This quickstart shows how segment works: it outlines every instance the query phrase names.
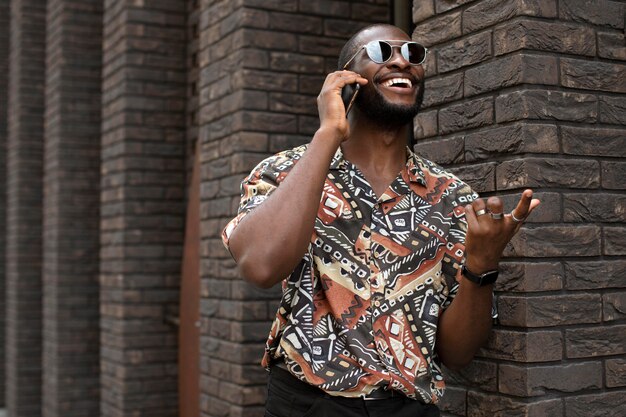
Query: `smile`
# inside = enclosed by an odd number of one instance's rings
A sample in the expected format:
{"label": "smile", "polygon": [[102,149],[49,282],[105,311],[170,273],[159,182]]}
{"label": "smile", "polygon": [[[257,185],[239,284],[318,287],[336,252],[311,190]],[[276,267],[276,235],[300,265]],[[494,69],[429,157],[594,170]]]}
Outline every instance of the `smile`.
{"label": "smile", "polygon": [[404,78],[393,78],[381,83],[382,86],[389,87],[412,88],[412,84],[411,80]]}

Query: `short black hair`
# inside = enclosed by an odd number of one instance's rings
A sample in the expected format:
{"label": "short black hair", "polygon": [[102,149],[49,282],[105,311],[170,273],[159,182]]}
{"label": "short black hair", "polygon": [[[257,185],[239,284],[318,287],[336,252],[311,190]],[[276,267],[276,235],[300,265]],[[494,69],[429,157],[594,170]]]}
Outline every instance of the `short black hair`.
{"label": "short black hair", "polygon": [[379,27],[384,28],[389,28],[400,29],[390,24],[382,23],[375,23],[362,28],[353,35],[344,45],[339,55],[338,62],[338,69],[342,70],[346,63],[357,51],[360,46],[362,46],[359,41],[360,36],[364,31]]}

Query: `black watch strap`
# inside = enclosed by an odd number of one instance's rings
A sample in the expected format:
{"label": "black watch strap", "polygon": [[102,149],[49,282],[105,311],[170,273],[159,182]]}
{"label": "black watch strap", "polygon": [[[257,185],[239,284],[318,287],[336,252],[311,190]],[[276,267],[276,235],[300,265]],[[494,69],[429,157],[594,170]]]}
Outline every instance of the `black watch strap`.
{"label": "black watch strap", "polygon": [[497,280],[499,272],[498,270],[494,270],[488,271],[482,274],[476,274],[472,272],[463,264],[461,271],[463,276],[473,282],[481,286],[492,284]]}

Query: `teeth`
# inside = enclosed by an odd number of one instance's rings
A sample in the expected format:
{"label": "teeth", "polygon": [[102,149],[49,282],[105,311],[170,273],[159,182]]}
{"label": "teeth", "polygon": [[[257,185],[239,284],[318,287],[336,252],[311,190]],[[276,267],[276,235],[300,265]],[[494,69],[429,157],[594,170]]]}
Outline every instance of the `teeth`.
{"label": "teeth", "polygon": [[387,87],[390,87],[395,84],[403,84],[410,88],[412,87],[412,83],[409,79],[403,78],[395,78],[388,80],[381,84]]}

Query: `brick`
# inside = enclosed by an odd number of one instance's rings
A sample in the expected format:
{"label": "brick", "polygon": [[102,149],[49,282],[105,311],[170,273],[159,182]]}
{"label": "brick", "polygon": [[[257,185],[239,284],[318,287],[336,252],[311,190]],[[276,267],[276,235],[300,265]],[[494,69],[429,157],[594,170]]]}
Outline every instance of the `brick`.
{"label": "brick", "polygon": [[613,321],[622,319],[626,317],[626,293],[622,292],[611,292],[603,294],[603,318],[605,322]]}
{"label": "brick", "polygon": [[539,366],[525,367],[514,365],[500,364],[498,377],[499,383],[499,392],[521,397],[540,396],[556,392],[569,393],[586,390],[598,389],[602,388],[602,362],[584,362],[580,363],[551,366]]}
{"label": "brick", "polygon": [[594,155],[599,156],[622,157],[626,156],[626,150],[624,146],[624,140],[626,137],[626,129],[587,128],[563,126],[561,130],[561,134],[563,146],[563,151],[568,154],[583,155]]}
{"label": "brick", "polygon": [[479,2],[464,10],[463,15],[463,33],[470,33],[478,30],[510,19],[517,16],[537,16],[551,18],[556,17],[557,12],[556,5],[556,1],[552,0],[488,0]]}
{"label": "brick", "polygon": [[323,73],[323,58],[315,56],[294,53],[274,52],[270,52],[270,69],[278,71],[299,72],[306,72]]}
{"label": "brick", "polygon": [[444,134],[466,129],[484,126],[493,123],[493,101],[491,97],[485,97],[446,107],[439,111],[439,133]]}
{"label": "brick", "polygon": [[525,119],[554,120],[582,122],[596,122],[598,115],[598,101],[595,95],[541,89],[543,90],[524,90],[500,95],[496,99],[495,111],[496,115],[496,122],[500,123],[510,121]]}
{"label": "brick", "polygon": [[237,71],[233,76],[231,88],[235,89],[235,90],[244,88],[271,91],[296,92],[298,89],[298,77],[294,74],[278,73],[266,71],[252,70]]}
{"label": "brick", "polygon": [[483,32],[478,34],[469,36],[439,49],[438,52],[437,66],[440,73],[448,72],[463,67],[481,62],[491,57],[492,49],[491,34],[488,32]]}
{"label": "brick", "polygon": [[622,190],[626,189],[626,162],[616,162],[602,161],[601,164],[602,186],[605,189]]}
{"label": "brick", "polygon": [[558,361],[562,359],[563,353],[563,337],[560,331],[543,330],[539,331],[519,331],[500,329],[494,329],[486,345],[480,349],[480,355],[488,358],[499,359],[518,362],[543,362]]}
{"label": "brick", "polygon": [[471,2],[475,0],[438,0],[440,1],[436,1],[436,9],[438,14],[442,13],[449,10],[459,7],[463,5]]}
{"label": "brick", "polygon": [[616,416],[626,414],[626,392],[622,391],[615,392],[610,392],[587,395],[581,395],[570,397],[565,399],[565,412],[568,417],[598,417],[615,415]]}
{"label": "brick", "polygon": [[[454,12],[447,14],[434,17],[434,18],[418,24],[413,33],[412,38],[428,47],[433,46],[454,38],[461,36],[461,12]],[[421,2],[413,4],[423,4]]]}
{"label": "brick", "polygon": [[[353,21],[347,21],[344,19],[326,19],[319,23],[319,27],[317,30],[313,30],[308,31],[309,34],[316,33],[318,29],[323,29],[323,35],[331,37],[337,37],[347,39],[364,27],[363,22]],[[333,63],[332,70],[336,69],[337,65],[337,60],[335,56],[329,60]],[[325,75],[328,72],[324,71]]]}
{"label": "brick", "polygon": [[327,56],[334,58],[334,59],[338,57],[339,53],[345,42],[343,40],[325,37],[300,35],[298,41],[298,52],[306,54],[313,54]]}
{"label": "brick", "polygon": [[626,65],[622,64],[581,60],[577,59],[561,58],[560,63],[561,84],[565,87],[584,89],[598,91],[596,90],[622,93],[626,93]]}
{"label": "brick", "polygon": [[626,325],[614,325],[612,326],[596,326],[588,328],[570,329],[566,329],[565,333],[566,351],[567,358],[580,358],[615,355],[626,354]]}
{"label": "brick", "polygon": [[269,99],[271,111],[280,112],[287,112],[299,114],[317,115],[318,114],[316,102],[316,98],[308,95],[284,93],[271,93]]}
{"label": "brick", "polygon": [[[497,186],[499,190],[529,187],[542,187],[551,186],[573,188],[597,188],[600,182],[598,162],[583,160],[527,158],[528,159],[505,161],[498,165],[496,176]],[[563,175],[568,173],[577,175]]]}
{"label": "brick", "polygon": [[500,127],[492,127],[475,132],[470,133],[465,136],[465,157],[467,161],[488,160],[504,153],[508,155],[512,155],[529,152],[536,153],[559,153],[559,143],[557,133],[557,127],[553,125],[541,124],[517,123],[516,124]]}
{"label": "brick", "polygon": [[301,12],[335,17],[348,17],[350,14],[350,3],[345,1],[325,0],[312,2],[310,1],[300,0],[298,9]]}
{"label": "brick", "polygon": [[456,175],[465,182],[472,187],[472,189],[479,193],[495,191],[495,173],[496,163],[485,163],[479,164],[470,165],[459,168],[450,168],[447,170]]}
{"label": "brick", "polygon": [[480,389],[493,392],[497,391],[497,378],[498,368],[496,364],[491,362],[475,359],[468,365],[461,370],[455,372],[447,371],[446,374],[446,380],[458,385],[458,384],[480,388]]}
{"label": "brick", "polygon": [[445,103],[457,100],[463,97],[463,74],[455,74],[436,78],[430,78],[425,81],[425,87],[424,100],[422,104],[422,108],[426,108]]}
{"label": "brick", "polygon": [[530,401],[526,400],[517,400],[513,398],[499,395],[494,395],[486,394],[476,391],[468,391],[468,404],[467,417],[491,417],[496,416],[519,417],[535,417],[556,416],[563,415],[563,407],[561,399],[550,399]]}
{"label": "brick", "polygon": [[298,124],[297,133],[307,135],[311,138],[320,127],[319,120],[319,116],[298,115]]}
{"label": "brick", "polygon": [[424,0],[426,1],[413,2],[412,7],[412,21],[416,24],[434,15],[435,13],[435,9],[434,0]]}
{"label": "brick", "polygon": [[603,26],[607,26],[619,29],[624,29],[624,8],[623,4],[616,1],[606,0],[600,0],[594,3],[580,2],[576,0],[564,0],[560,2],[559,13],[560,17],[569,20]]}
{"label": "brick", "polygon": [[431,137],[436,135],[438,126],[437,123],[437,110],[432,110],[434,111],[419,112],[414,121],[414,134],[416,138],[422,138]]}
{"label": "brick", "polygon": [[433,161],[441,165],[453,164],[463,161],[464,149],[464,142],[462,137],[453,137],[449,138],[437,138],[434,140],[427,142],[421,141],[416,144],[414,150],[420,155],[425,158]]}
{"label": "brick", "polygon": [[219,148],[220,155],[225,156],[234,153],[239,150],[244,149],[250,152],[269,152],[268,147],[269,138],[267,134],[254,132],[240,132],[225,139],[220,142],[220,150]]}
{"label": "brick", "polygon": [[352,7],[351,9],[350,18],[359,21],[367,21],[374,22],[378,21],[382,23],[386,23],[390,21],[390,7],[386,4],[374,4],[362,3],[357,7]]}
{"label": "brick", "polygon": [[500,262],[500,275],[495,286],[496,291],[517,292],[529,292],[559,290],[563,288],[563,280],[564,272],[561,263],[533,263],[511,262]]}
{"label": "brick", "polygon": [[626,272],[626,261],[622,260],[607,260],[603,261],[597,261],[581,262],[573,261],[565,263],[566,288],[576,290],[611,288],[622,288],[626,287],[626,283],[623,282],[623,277]]}
{"label": "brick", "polygon": [[263,405],[267,394],[267,387],[262,385],[243,387],[233,384],[223,382],[220,384],[219,391],[220,397],[225,399],[231,403],[242,405],[250,405],[252,404]]}
{"label": "brick", "polygon": [[598,227],[594,226],[583,226],[577,225],[576,227],[560,226],[544,226],[536,228],[523,228],[511,241],[504,251],[504,256],[523,256],[532,257],[561,256],[595,256],[600,255],[601,250],[600,243],[600,231]]}
{"label": "brick", "polygon": [[509,326],[530,327],[551,327],[569,324],[601,323],[601,299],[599,294],[582,294],[580,295],[538,296],[525,298],[521,296],[498,296],[498,307],[501,325]]}
{"label": "brick", "polygon": [[282,151],[282,150],[289,149],[305,144],[309,142],[311,138],[310,135],[299,135],[277,134],[272,134],[270,137],[269,151],[275,153]]}
{"label": "brick", "polygon": [[626,61],[626,41],[623,33],[617,32],[598,32],[598,56],[609,59]]}
{"label": "brick", "polygon": [[619,194],[611,194],[603,193],[601,194],[566,194],[563,201],[564,207],[564,221],[569,222],[622,222],[626,221],[626,196]]}
{"label": "brick", "polygon": [[626,386],[626,359],[606,359],[605,364],[606,386],[610,388],[618,387],[622,387]]}
{"label": "brick", "polygon": [[[298,5],[296,1],[290,2],[286,2],[278,0],[243,0],[242,5],[253,8],[258,8],[272,10],[276,10],[284,12],[294,12],[298,10]],[[217,10],[224,8],[224,4],[228,4],[230,2],[225,2],[218,4]]]}
{"label": "brick", "polygon": [[522,49],[527,49],[556,52],[576,55],[595,56],[596,52],[595,34],[593,28],[563,22],[543,21],[523,18],[498,27],[494,31],[494,55],[499,55]]}
{"label": "brick", "polygon": [[310,76],[308,75],[298,75],[297,90],[298,92],[307,94],[318,94],[321,90],[322,87],[325,80],[325,76],[319,75]]}
{"label": "brick", "polygon": [[604,96],[600,95],[598,99],[598,106],[599,108],[598,113],[600,122],[612,124],[617,124],[626,125],[626,98],[620,97]]}
{"label": "brick", "polygon": [[546,56],[539,56],[524,54],[516,54],[490,61],[469,69],[465,73],[464,84],[464,96],[467,97],[523,83],[529,84],[558,85],[558,69],[556,57]]}
{"label": "brick", "polygon": [[258,364],[252,365],[243,365],[235,363],[229,365],[229,374],[232,379],[232,381],[241,385],[254,385],[259,383],[259,381],[263,382],[267,380],[268,376],[268,372],[262,367]]}
{"label": "brick", "polygon": [[603,227],[603,233],[604,247],[603,254],[608,255],[626,255],[626,227]]}
{"label": "brick", "polygon": [[269,132],[278,132],[295,133],[297,130],[297,119],[295,115],[291,114],[285,114],[268,112],[252,111],[243,111],[234,115],[236,116],[233,121],[233,129],[238,130],[248,129]]}
{"label": "brick", "polygon": [[273,12],[269,14],[269,28],[278,32],[284,31],[289,32],[312,34],[321,34],[323,29],[323,19],[317,16],[295,15],[292,13]]}

